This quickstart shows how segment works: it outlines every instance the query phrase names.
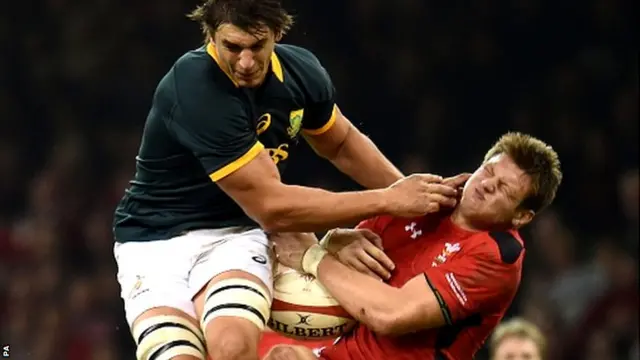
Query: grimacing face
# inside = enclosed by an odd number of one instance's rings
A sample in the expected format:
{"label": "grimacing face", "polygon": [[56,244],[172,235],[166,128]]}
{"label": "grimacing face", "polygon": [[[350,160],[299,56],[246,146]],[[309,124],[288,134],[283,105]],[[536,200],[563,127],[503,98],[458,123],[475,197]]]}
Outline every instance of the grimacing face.
{"label": "grimacing face", "polygon": [[542,358],[539,350],[533,340],[521,337],[511,336],[501,341],[495,350],[492,360],[541,360]]}
{"label": "grimacing face", "polygon": [[271,29],[264,27],[258,32],[252,34],[245,31],[232,24],[222,24],[215,32],[213,39],[221,65],[237,84],[239,87],[254,88],[260,86],[263,82],[269,70],[270,64],[270,58],[275,46],[275,43],[280,40],[280,35],[275,34]]}
{"label": "grimacing face", "polygon": [[529,193],[531,189],[531,178],[521,169],[515,163],[510,157],[504,154],[498,154],[487,161],[477,169],[465,184],[459,206],[459,210],[468,221],[479,227],[488,228],[511,227],[518,228],[530,222],[534,215],[532,211],[519,208],[519,206]]}

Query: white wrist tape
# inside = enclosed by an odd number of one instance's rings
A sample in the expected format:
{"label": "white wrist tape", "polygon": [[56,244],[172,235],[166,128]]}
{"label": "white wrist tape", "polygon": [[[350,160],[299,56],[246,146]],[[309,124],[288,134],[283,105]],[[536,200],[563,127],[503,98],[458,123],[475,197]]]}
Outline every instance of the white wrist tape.
{"label": "white wrist tape", "polygon": [[328,254],[328,251],[318,244],[314,244],[308,249],[305,252],[302,259],[302,267],[303,271],[312,275],[317,278],[318,267],[320,263],[324,256]]}
{"label": "white wrist tape", "polygon": [[323,238],[319,241],[319,245],[326,249],[327,249],[330,241],[330,239],[335,231],[335,229],[332,229],[327,232]]}

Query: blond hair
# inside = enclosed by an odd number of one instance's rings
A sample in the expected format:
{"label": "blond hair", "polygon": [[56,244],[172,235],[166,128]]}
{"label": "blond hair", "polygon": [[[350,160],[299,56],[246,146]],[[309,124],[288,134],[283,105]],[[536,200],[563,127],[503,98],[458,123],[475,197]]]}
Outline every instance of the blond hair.
{"label": "blond hair", "polygon": [[562,180],[563,175],[560,166],[559,156],[552,147],[535,137],[517,132],[509,132],[501,137],[485,155],[485,162],[497,155],[504,154],[513,160],[518,167],[531,177],[532,183],[532,189],[530,193],[521,205],[524,208],[536,212],[540,211],[552,203],[556,195],[557,190]]}
{"label": "blond hair", "polygon": [[536,346],[540,355],[543,359],[546,349],[546,339],[538,327],[532,323],[522,318],[513,318],[513,319],[503,322],[496,327],[489,341],[489,350],[492,359],[495,355],[495,352],[500,345],[505,339],[514,337],[518,338],[531,340]]}

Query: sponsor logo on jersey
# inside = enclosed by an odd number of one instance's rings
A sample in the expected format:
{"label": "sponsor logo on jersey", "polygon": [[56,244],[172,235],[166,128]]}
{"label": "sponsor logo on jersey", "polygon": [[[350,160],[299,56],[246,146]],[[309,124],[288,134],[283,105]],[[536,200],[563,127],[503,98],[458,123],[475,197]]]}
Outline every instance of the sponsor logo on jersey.
{"label": "sponsor logo on jersey", "polygon": [[274,163],[277,165],[280,161],[283,161],[287,159],[289,155],[289,144],[285,143],[280,145],[276,148],[268,148],[267,150]]}
{"label": "sponsor logo on jersey", "polygon": [[271,123],[271,118],[272,118],[271,114],[267,113],[265,113],[259,117],[258,122],[256,127],[256,131],[257,135],[259,135],[263,133],[270,127]]}

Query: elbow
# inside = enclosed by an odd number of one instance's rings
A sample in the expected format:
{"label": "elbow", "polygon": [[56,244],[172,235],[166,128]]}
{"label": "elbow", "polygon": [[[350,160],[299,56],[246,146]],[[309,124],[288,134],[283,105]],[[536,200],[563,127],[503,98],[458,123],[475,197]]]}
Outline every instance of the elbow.
{"label": "elbow", "polygon": [[290,231],[290,227],[289,224],[270,215],[266,215],[256,220],[262,229],[267,233],[272,233]]}
{"label": "elbow", "polygon": [[396,307],[386,307],[383,309],[373,309],[369,310],[368,315],[363,321],[371,331],[377,334],[385,336],[396,336],[402,334],[401,330],[402,328],[400,315],[395,311]]}
{"label": "elbow", "polygon": [[368,325],[369,329],[375,333],[383,336],[387,336],[391,337],[401,335],[396,317],[391,313],[384,314],[378,314],[371,318]]}
{"label": "elbow", "polygon": [[279,205],[280,203],[277,199],[270,198],[265,199],[255,206],[249,214],[252,219],[258,223],[258,224],[265,232],[270,233],[281,232],[290,230],[292,224],[291,223],[286,215],[287,211],[283,207]]}
{"label": "elbow", "polygon": [[274,211],[267,208],[262,207],[252,213],[250,217],[257,222],[260,227],[267,233],[281,232],[285,227],[282,221],[279,220],[278,217]]}

